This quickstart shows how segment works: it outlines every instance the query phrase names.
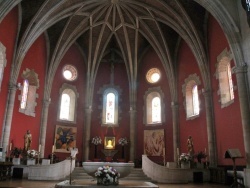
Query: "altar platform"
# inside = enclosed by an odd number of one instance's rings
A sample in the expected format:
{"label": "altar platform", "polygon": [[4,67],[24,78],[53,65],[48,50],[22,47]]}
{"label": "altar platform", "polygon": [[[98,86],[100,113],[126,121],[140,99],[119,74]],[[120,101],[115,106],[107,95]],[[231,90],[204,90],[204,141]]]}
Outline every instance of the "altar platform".
{"label": "altar platform", "polygon": [[55,185],[55,188],[89,188],[87,187],[96,188],[106,187],[113,188],[128,188],[126,187],[133,188],[158,188],[160,187],[150,182],[131,181],[127,181],[119,180],[119,185],[111,185],[107,186],[97,185],[97,183],[96,181],[91,179],[92,180],[81,180],[73,181],[70,185],[68,180],[63,181]]}

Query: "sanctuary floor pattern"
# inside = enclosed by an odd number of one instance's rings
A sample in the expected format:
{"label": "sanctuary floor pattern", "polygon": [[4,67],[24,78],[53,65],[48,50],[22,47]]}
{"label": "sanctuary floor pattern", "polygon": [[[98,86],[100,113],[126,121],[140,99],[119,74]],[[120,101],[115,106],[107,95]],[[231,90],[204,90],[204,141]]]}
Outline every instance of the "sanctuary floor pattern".
{"label": "sanctuary floor pattern", "polygon": [[[34,181],[25,179],[19,180],[21,179],[10,179],[12,180],[0,181],[0,187],[3,188],[54,188],[55,185],[62,181]],[[159,186],[159,188],[220,188],[227,187],[229,186],[218,184],[211,184],[207,183],[195,184],[191,183],[187,184],[163,184],[153,183]],[[127,181],[125,180],[119,180],[122,181]],[[129,181],[126,182],[129,183]]]}

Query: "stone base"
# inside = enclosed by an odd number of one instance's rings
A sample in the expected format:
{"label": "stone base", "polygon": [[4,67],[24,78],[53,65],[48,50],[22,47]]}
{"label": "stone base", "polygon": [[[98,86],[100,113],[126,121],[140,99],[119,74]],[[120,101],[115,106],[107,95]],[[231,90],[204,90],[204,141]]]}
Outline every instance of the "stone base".
{"label": "stone base", "polygon": [[140,182],[136,181],[136,182],[131,181],[131,183],[125,182],[127,183],[120,181],[119,185],[110,185],[108,186],[96,185],[96,181],[88,181],[90,182],[82,181],[77,181],[71,182],[71,186],[70,183],[67,179],[66,181],[61,182],[55,185],[55,188],[103,188],[101,187],[106,188],[124,188],[128,187],[131,188],[159,188],[158,186],[150,182]]}
{"label": "stone base", "polygon": [[20,158],[14,158],[12,159],[13,165],[20,165]]}

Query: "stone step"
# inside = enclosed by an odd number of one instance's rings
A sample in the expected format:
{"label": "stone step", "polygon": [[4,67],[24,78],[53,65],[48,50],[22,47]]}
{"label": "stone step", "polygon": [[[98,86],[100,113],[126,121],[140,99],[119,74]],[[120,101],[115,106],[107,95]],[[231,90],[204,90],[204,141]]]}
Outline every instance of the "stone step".
{"label": "stone step", "polygon": [[[142,170],[143,169],[136,168],[135,167],[132,171],[127,177],[121,179],[125,180],[129,180],[142,181],[147,181],[152,182],[152,180],[148,177],[146,176]],[[72,179],[92,179],[94,178],[90,176],[86,173],[85,172],[83,168],[81,167],[76,167],[72,173],[71,176]]]}

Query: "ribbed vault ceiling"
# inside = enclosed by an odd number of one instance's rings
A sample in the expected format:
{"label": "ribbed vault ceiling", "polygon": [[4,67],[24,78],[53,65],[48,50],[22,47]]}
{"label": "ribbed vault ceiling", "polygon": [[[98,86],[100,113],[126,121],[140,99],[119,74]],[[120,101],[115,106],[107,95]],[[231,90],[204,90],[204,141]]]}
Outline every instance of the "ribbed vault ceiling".
{"label": "ribbed vault ceiling", "polygon": [[198,64],[203,75],[203,79],[207,81],[206,74],[207,70],[206,65],[206,31],[207,17],[206,10],[201,6],[192,0],[35,0],[21,0],[22,18],[17,49],[16,63],[19,68],[26,53],[30,47],[39,36],[44,33],[48,36],[49,46],[48,93],[52,84],[51,84],[59,63],[66,52],[72,44],[77,43],[85,56],[88,75],[88,83],[93,83],[96,77],[97,71],[100,63],[108,61],[114,53],[116,58],[113,62],[120,62],[125,63],[130,85],[132,91],[135,87],[141,55],[151,46],[158,55],[163,65],[168,78],[170,87],[172,92],[172,97],[175,96],[175,71],[177,55],[180,42],[182,39],[188,44],[197,60]]}

